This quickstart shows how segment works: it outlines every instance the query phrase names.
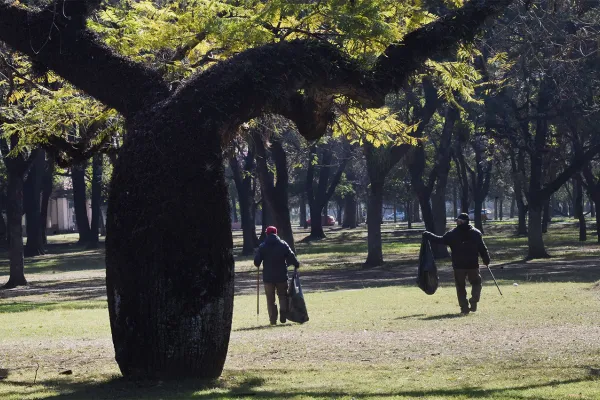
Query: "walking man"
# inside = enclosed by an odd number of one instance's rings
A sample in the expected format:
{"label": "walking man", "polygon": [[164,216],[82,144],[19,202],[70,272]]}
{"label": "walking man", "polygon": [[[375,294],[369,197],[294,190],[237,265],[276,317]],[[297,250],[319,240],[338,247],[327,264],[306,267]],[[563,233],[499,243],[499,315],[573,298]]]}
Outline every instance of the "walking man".
{"label": "walking man", "polygon": [[278,312],[275,300],[275,291],[279,299],[280,313],[280,322],[285,324],[287,309],[287,269],[288,265],[294,265],[295,269],[299,268],[299,264],[295,255],[286,242],[277,236],[277,227],[270,226],[265,229],[266,237],[263,243],[261,243],[255,255],[254,264],[258,269],[263,262],[263,280],[267,303],[269,317],[271,325],[275,325],[277,321]]}
{"label": "walking man", "polygon": [[[479,302],[482,285],[482,280],[479,271],[479,254],[485,265],[489,267],[490,259],[489,254],[486,246],[483,240],[481,232],[469,224],[469,216],[465,213],[461,213],[456,220],[457,226],[453,229],[442,236],[438,236],[426,230],[423,234],[430,242],[447,245],[451,248],[452,263],[459,306],[460,306],[462,315],[477,311],[477,303]],[[467,302],[466,281],[467,277],[472,287],[471,292],[471,297]]]}

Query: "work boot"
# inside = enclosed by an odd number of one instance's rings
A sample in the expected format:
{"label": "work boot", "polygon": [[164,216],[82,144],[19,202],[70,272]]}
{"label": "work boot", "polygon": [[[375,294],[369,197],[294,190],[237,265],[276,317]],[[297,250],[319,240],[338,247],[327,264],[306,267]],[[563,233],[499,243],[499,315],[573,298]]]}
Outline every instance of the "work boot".
{"label": "work boot", "polygon": [[283,312],[281,312],[280,315],[280,323],[286,323],[287,319],[286,318],[286,314]]}
{"label": "work boot", "polygon": [[461,310],[461,314],[466,315],[468,315],[470,311],[470,309],[466,307],[462,307]]}
{"label": "work boot", "polygon": [[470,311],[472,312],[476,312],[477,310],[477,302],[472,300],[469,301],[470,305]]}

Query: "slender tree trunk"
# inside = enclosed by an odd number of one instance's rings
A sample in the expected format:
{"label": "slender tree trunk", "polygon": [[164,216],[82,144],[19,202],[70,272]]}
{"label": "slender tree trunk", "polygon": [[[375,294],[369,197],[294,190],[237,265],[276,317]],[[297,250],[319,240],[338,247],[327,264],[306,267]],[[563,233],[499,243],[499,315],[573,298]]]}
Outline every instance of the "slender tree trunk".
{"label": "slender tree trunk", "polygon": [[306,224],[307,219],[306,208],[306,194],[303,190],[300,194],[300,203],[299,216],[300,220],[299,222],[299,226],[304,227],[306,230],[307,226],[307,222]]}
{"label": "slender tree trunk", "polygon": [[22,224],[23,206],[23,192],[24,182],[23,175],[20,171],[15,173],[8,170],[7,201],[7,220],[9,235],[9,253],[10,273],[8,282],[3,287],[8,289],[28,284],[24,274],[24,253]]}
{"label": "slender tree trunk", "polygon": [[513,195],[511,198],[511,203],[510,214],[509,218],[512,219],[515,217],[516,197],[514,194]]}
{"label": "slender tree trunk", "polygon": [[85,173],[87,162],[78,165],[74,165],[71,167],[71,171],[73,186],[73,193],[76,223],[79,233],[79,244],[86,244],[90,242],[91,236],[91,232],[87,214],[86,194]]}
{"label": "slender tree trunk", "polygon": [[495,197],[494,200],[494,220],[498,220],[498,197]]}
{"label": "slender tree trunk", "polygon": [[575,179],[576,190],[575,205],[576,214],[578,219],[579,229],[579,241],[587,241],[587,230],[584,209],[584,202],[583,183],[580,175],[577,175]]}
{"label": "slender tree trunk", "polygon": [[234,223],[238,223],[239,221],[238,222],[237,206],[236,197],[235,195],[231,195],[232,209],[233,221]]}
{"label": "slender tree trunk", "polygon": [[368,239],[368,255],[364,267],[375,267],[383,264],[383,260],[381,234],[381,213],[383,202],[383,190],[384,180],[381,181],[371,181],[369,192],[368,191],[369,197],[367,204],[367,217]]}
{"label": "slender tree trunk", "polygon": [[41,218],[41,228],[42,232],[43,244],[46,245],[47,243],[47,227],[48,211],[49,201],[52,193],[53,187],[53,181],[55,165],[52,157],[49,157],[43,179],[42,188]]}
{"label": "slender tree trunk", "polygon": [[528,237],[528,259],[544,258],[548,258],[549,256],[545,249],[543,238],[542,225],[542,205],[539,203],[537,204],[530,202],[528,209],[529,216]]}
{"label": "slender tree trunk", "polygon": [[[597,242],[600,243],[600,213],[597,212],[595,216],[596,222],[596,226]],[[595,208],[598,209],[598,204],[599,206],[600,202],[598,201],[593,200]]]}
{"label": "slender tree trunk", "polygon": [[411,207],[411,202],[410,200],[406,202],[406,209],[407,227],[408,229],[412,229],[412,216],[413,218]]}
{"label": "slender tree trunk", "polygon": [[543,233],[547,233],[548,227],[548,225],[550,221],[550,202],[548,198],[543,204],[543,210],[542,227],[542,231]]}
{"label": "slender tree trunk", "polygon": [[[444,235],[447,228],[447,223],[446,204],[445,199],[446,195],[445,190],[445,181],[444,185],[436,187],[436,192],[431,195],[432,212],[434,225],[434,233],[438,235]],[[438,259],[449,257],[447,246],[443,245],[436,245],[432,246],[435,258],[440,258]]]}
{"label": "slender tree trunk", "polygon": [[458,215],[457,208],[458,210],[458,200],[457,189],[457,185],[453,185],[453,218],[456,219]]}
{"label": "slender tree trunk", "polygon": [[24,204],[26,216],[27,241],[24,250],[24,256],[29,257],[46,254],[43,247],[43,227],[45,230],[45,224],[42,224],[41,199],[42,188],[46,165],[45,156],[45,151],[38,151],[34,158],[26,181],[24,185]]}
{"label": "slender tree trunk", "polygon": [[93,156],[92,167],[91,198],[91,219],[90,234],[87,247],[93,249],[99,246],[100,223],[101,213],[100,208],[102,200],[101,185],[102,185],[103,165],[103,154],[99,153]]}
{"label": "slender tree trunk", "polygon": [[484,202],[479,199],[475,199],[474,210],[474,223],[475,227],[481,231],[483,234],[484,232],[482,221],[482,215],[481,217],[483,207],[483,203]]}
{"label": "slender tree trunk", "polygon": [[254,170],[254,153],[249,149],[244,158],[243,175],[240,166],[236,157],[231,157],[229,161],[238,196],[240,207],[240,214],[243,240],[242,255],[252,255],[258,243],[258,239],[256,233],[256,227],[255,214],[256,208],[254,202],[254,191],[252,174]]}
{"label": "slender tree trunk", "polygon": [[357,202],[356,193],[351,193],[353,194],[349,194],[344,198],[345,202],[344,206],[345,208],[343,215],[343,227],[353,229],[357,227]]}
{"label": "slender tree trunk", "polygon": [[339,226],[342,226],[342,220],[343,204],[343,200],[342,200],[338,203],[337,204],[337,221]]}
{"label": "slender tree trunk", "polygon": [[413,209],[413,222],[421,222],[420,211],[420,203],[418,198],[416,198],[413,202],[412,211]]}
{"label": "slender tree trunk", "polygon": [[528,235],[527,226],[527,207],[522,200],[517,200],[516,203],[517,203],[518,215],[518,220],[517,235],[521,236],[525,236]]}
{"label": "slender tree trunk", "polygon": [[596,216],[596,208],[595,204],[591,198],[589,198],[590,210],[590,216],[593,218],[597,217]]}

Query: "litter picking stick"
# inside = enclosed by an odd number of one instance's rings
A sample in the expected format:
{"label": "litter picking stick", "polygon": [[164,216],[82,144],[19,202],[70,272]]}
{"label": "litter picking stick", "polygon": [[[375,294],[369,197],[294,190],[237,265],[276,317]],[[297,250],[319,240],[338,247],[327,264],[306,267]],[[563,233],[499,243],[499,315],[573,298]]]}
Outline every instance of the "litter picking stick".
{"label": "litter picking stick", "polygon": [[260,274],[260,270],[258,267],[257,272],[257,281],[256,285],[257,291],[257,321],[258,323],[259,313],[259,286]]}
{"label": "litter picking stick", "polygon": [[500,294],[502,297],[502,293],[499,287],[491,270],[489,266],[490,265],[486,265],[486,266],[488,269],[493,279]]}

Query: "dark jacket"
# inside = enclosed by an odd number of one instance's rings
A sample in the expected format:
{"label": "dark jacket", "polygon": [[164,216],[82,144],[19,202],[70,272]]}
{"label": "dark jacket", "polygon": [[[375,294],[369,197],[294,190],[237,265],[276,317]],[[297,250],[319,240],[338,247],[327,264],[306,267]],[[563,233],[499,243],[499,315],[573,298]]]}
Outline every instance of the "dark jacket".
{"label": "dark jacket", "polygon": [[276,283],[287,282],[287,265],[293,265],[299,268],[299,264],[294,253],[286,242],[274,234],[269,234],[261,244],[257,250],[254,260],[254,266],[259,267],[263,262],[263,282],[268,283]]}
{"label": "dark jacket", "polygon": [[451,248],[452,256],[452,264],[455,269],[479,269],[479,256],[480,254],[484,264],[488,265],[490,261],[488,250],[483,240],[481,232],[469,224],[464,225],[460,225],[448,232],[442,236],[438,236],[430,232],[425,231],[424,236],[428,238],[432,243],[445,244]]}

